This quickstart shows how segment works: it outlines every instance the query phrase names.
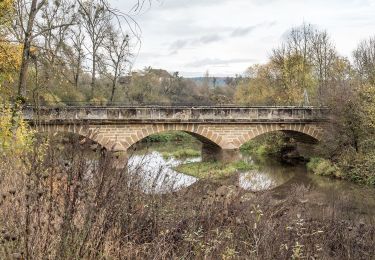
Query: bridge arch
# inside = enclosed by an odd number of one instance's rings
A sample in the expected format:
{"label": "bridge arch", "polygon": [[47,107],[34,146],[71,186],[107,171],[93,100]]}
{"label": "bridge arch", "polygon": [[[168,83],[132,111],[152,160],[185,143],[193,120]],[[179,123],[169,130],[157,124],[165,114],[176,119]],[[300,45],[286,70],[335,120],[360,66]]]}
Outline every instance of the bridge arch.
{"label": "bridge arch", "polygon": [[290,136],[301,142],[312,143],[317,143],[321,141],[323,133],[323,129],[321,127],[314,124],[260,124],[255,127],[246,133],[243,134],[234,142],[237,149],[247,142],[259,136],[269,133],[280,131],[286,133]]}
{"label": "bridge arch", "polygon": [[207,147],[218,150],[234,150],[238,149],[245,143],[261,135],[272,132],[279,131],[285,132],[299,141],[313,143],[319,142],[322,138],[323,133],[323,129],[321,125],[312,123],[277,123],[235,124],[203,124],[195,123],[189,124],[185,123],[153,124],[147,124],[95,125],[63,125],[55,124],[38,126],[37,130],[44,132],[61,132],[74,133],[92,140],[100,145],[109,151],[122,151],[126,152],[132,145],[151,135],[171,131],[182,131],[194,136],[199,140]]}
{"label": "bridge arch", "polygon": [[222,138],[219,134],[214,132],[207,127],[203,125],[193,124],[155,124],[153,125],[145,125],[141,130],[137,130],[132,134],[128,137],[121,141],[120,140],[120,144],[123,148],[125,150],[129,149],[131,146],[151,135],[174,131],[179,131],[187,133],[191,135],[200,141],[204,145],[215,147],[222,150]]}
{"label": "bridge arch", "polygon": [[100,137],[100,132],[97,130],[95,130],[86,126],[78,125],[40,125],[33,128],[37,130],[38,133],[56,134],[54,133],[63,134],[72,134],[77,135],[83,138],[86,138],[99,145],[107,150],[111,150],[110,144],[103,141]]}

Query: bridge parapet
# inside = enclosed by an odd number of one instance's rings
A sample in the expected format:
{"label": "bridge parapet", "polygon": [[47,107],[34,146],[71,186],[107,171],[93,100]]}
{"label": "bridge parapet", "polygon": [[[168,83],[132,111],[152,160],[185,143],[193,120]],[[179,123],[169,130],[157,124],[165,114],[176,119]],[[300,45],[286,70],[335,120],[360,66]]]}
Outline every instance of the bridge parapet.
{"label": "bridge parapet", "polygon": [[304,122],[316,122],[328,120],[328,109],[324,108],[310,107],[245,107],[235,106],[213,107],[179,107],[157,106],[140,106],[138,107],[66,107],[52,108],[44,107],[37,109],[30,107],[25,107],[23,111],[25,119],[30,121],[37,120],[44,123],[58,124],[83,122],[104,123],[104,124],[121,122],[126,123],[175,123],[179,122],[184,123],[257,123]]}

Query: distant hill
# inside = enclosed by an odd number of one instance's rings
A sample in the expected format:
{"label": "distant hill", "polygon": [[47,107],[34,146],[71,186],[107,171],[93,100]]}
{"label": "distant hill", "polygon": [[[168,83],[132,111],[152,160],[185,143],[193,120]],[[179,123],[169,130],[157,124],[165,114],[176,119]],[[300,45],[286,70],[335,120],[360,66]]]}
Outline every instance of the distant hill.
{"label": "distant hill", "polygon": [[[209,85],[209,86],[213,87],[215,82],[215,86],[217,87],[221,87],[226,86],[226,79],[229,77],[208,77]],[[206,77],[193,77],[189,78],[186,78],[193,81],[198,85],[202,85],[207,79]],[[215,78],[216,79],[216,83],[215,80]]]}

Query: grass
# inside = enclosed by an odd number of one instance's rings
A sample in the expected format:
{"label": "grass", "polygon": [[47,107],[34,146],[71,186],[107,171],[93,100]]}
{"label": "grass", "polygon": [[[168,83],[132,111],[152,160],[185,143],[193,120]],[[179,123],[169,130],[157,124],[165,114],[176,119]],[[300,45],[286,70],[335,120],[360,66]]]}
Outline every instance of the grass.
{"label": "grass", "polygon": [[199,179],[209,179],[218,180],[227,178],[240,171],[244,171],[253,170],[256,166],[243,161],[240,161],[231,163],[213,162],[198,162],[183,164],[176,167],[175,170],[181,173],[195,177]]}
{"label": "grass", "polygon": [[[193,154],[192,150],[194,150],[194,156],[201,150],[201,144],[198,142],[193,140],[192,142],[184,142],[186,141],[178,142],[173,142],[175,141],[167,142],[162,142],[148,143],[144,142],[140,143],[133,147],[132,153],[135,154],[139,155],[143,155],[152,151],[155,151],[160,153],[166,159],[170,157],[176,155],[173,153],[177,153],[178,150],[181,155],[183,150],[190,150],[186,153]],[[188,155],[187,158],[189,157]]]}
{"label": "grass", "polygon": [[194,149],[188,148],[184,149],[180,149],[172,152],[162,152],[162,155],[164,159],[168,159],[173,157],[177,159],[182,159],[187,158],[198,157],[201,155],[200,151]]}
{"label": "grass", "polygon": [[151,135],[145,138],[144,142],[155,143],[169,142],[178,141],[184,141],[188,142],[190,141],[194,141],[194,137],[193,137],[187,133],[183,132],[173,131],[172,132],[168,132]]}

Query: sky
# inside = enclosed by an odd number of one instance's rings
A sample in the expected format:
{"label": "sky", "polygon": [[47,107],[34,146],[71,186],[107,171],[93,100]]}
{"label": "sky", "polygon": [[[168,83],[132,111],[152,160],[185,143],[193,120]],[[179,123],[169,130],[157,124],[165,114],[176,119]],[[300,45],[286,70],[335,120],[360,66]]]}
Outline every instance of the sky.
{"label": "sky", "polygon": [[[142,11],[132,16],[137,22],[141,31],[141,47],[133,49],[136,56],[133,67],[134,71],[148,66],[165,69],[170,72],[178,71],[182,76],[191,77],[203,76],[207,70],[211,76],[232,76],[243,73],[247,68],[254,64],[265,63],[270,56],[273,48],[277,48],[282,43],[283,37],[290,28],[307,23],[315,25],[319,29],[327,31],[340,54],[349,58],[360,41],[375,35],[375,0],[158,0],[154,1],[151,7],[146,6]],[[118,9],[128,13],[135,0],[110,0],[111,4]]]}

